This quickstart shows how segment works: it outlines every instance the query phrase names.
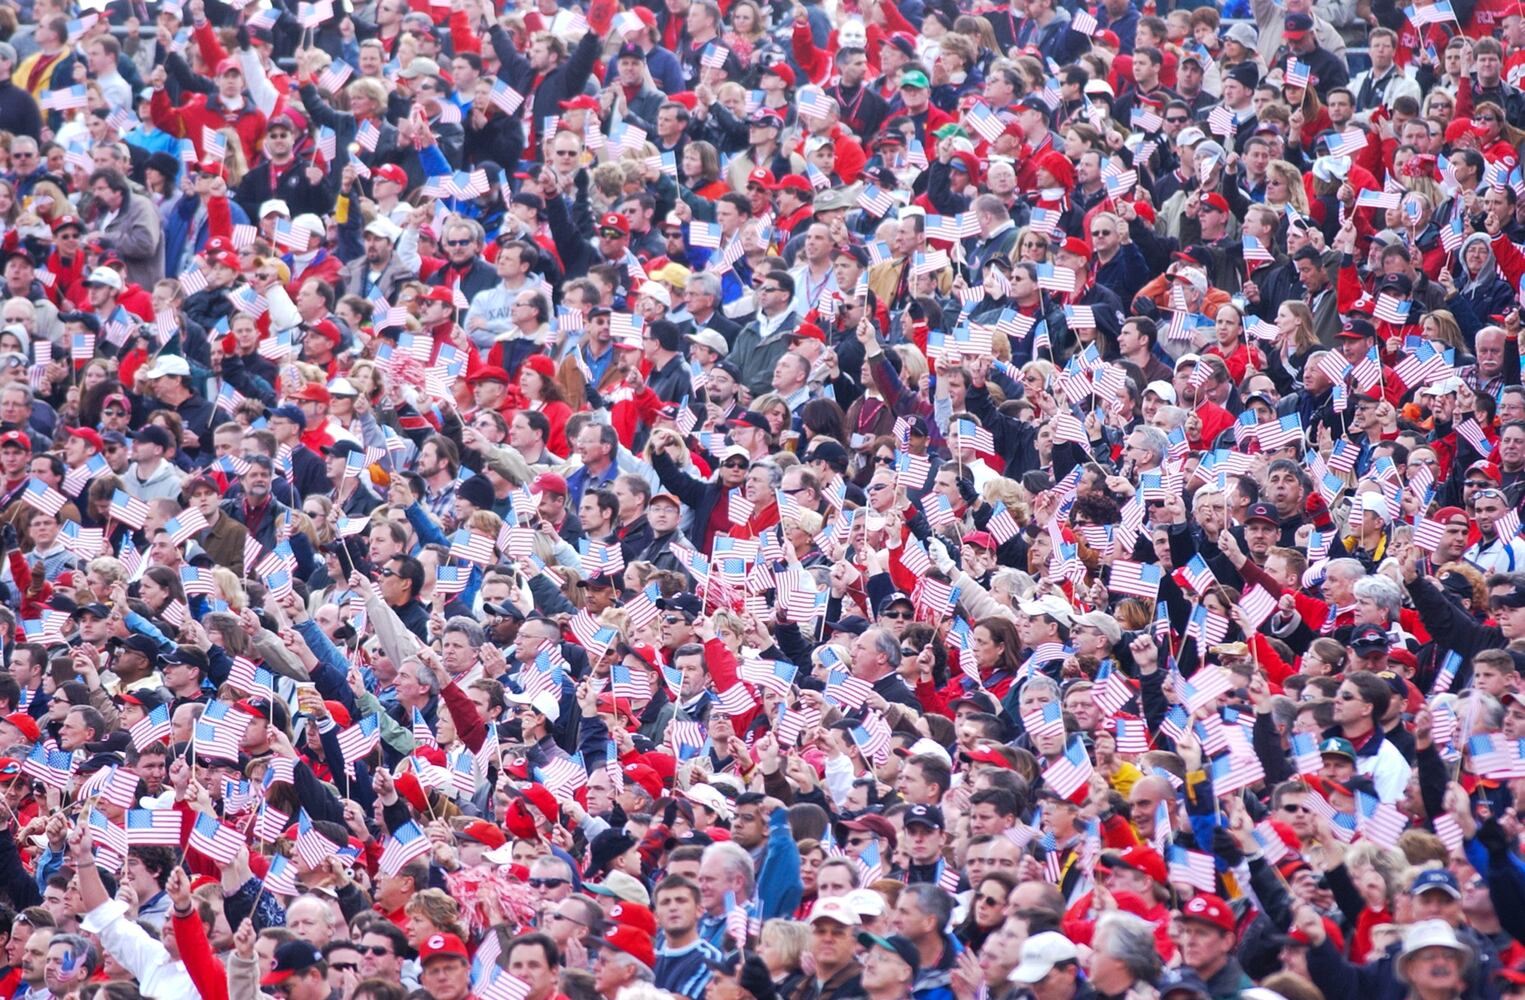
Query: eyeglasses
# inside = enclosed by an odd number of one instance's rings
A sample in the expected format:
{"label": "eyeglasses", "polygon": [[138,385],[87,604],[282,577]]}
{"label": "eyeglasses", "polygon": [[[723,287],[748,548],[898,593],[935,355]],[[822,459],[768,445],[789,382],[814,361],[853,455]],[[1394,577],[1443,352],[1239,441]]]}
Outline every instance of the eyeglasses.
{"label": "eyeglasses", "polygon": [[389,947],[375,945],[367,946],[361,945],[356,949],[362,953],[377,957],[385,956],[389,956],[394,954]]}
{"label": "eyeglasses", "polygon": [[580,154],[578,150],[559,150],[554,151],[554,155],[560,157],[574,157]]}
{"label": "eyeglasses", "polygon": [[805,492],[807,488],[801,487],[797,488],[791,489],[780,489],[781,492],[787,495],[796,495]]}
{"label": "eyeglasses", "polygon": [[448,240],[444,241],[445,245],[449,247],[467,247],[471,246],[473,241],[470,239],[456,239],[454,240]]}
{"label": "eyeglasses", "polygon": [[565,921],[581,926],[587,926],[583,922],[570,917],[558,912],[553,912],[549,915],[551,919]]}
{"label": "eyeglasses", "polygon": [[778,286],[764,286],[759,289],[765,293],[775,293],[783,290]]}
{"label": "eyeglasses", "polygon": [[13,159],[28,159],[35,158],[37,154],[32,152],[22,152],[18,151],[11,154]]}
{"label": "eyeglasses", "polygon": [[1464,481],[1464,488],[1482,489],[1488,487],[1492,484],[1488,481],[1480,481],[1470,480],[1468,481]]}
{"label": "eyeglasses", "polygon": [[553,878],[529,878],[526,883],[533,888],[542,889],[551,888],[555,888],[568,883],[567,879],[551,877]]}
{"label": "eyeglasses", "polygon": [[1108,237],[1114,235],[1114,231],[1110,230],[1094,230],[1091,234],[1093,238]]}
{"label": "eyeglasses", "polygon": [[864,846],[873,842],[875,838],[871,836],[861,836],[857,837],[849,837],[847,841],[848,846]]}

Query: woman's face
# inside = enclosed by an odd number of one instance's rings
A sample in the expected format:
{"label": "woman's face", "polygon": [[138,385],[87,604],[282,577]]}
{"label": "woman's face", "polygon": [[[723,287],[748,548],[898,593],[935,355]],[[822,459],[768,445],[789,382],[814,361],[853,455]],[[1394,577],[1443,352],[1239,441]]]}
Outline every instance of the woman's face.
{"label": "woman's face", "polygon": [[103,365],[91,365],[84,370],[83,379],[83,388],[87,391],[107,380],[107,372]]}
{"label": "woman's face", "polygon": [[802,885],[807,891],[815,891],[816,876],[820,866],[824,860],[824,854],[817,849],[801,854],[800,861],[800,873]]}
{"label": "woman's face", "polygon": [[1023,238],[1020,248],[1020,257],[1022,261],[1042,263],[1047,261],[1049,249],[1048,240],[1040,234],[1031,233]]}
{"label": "woman's face", "polygon": [[756,29],[757,21],[757,12],[750,4],[743,4],[732,8],[732,20],[733,30],[738,34],[747,35]]}
{"label": "woman's face", "polygon": [[13,190],[9,184],[0,184],[0,213],[9,212],[14,205],[14,194]]}
{"label": "woman's face", "polygon": [[776,403],[765,411],[765,415],[770,425],[773,435],[777,436],[787,427],[790,413],[787,407]]}
{"label": "woman's face", "polygon": [[1004,911],[1008,895],[1007,887],[999,881],[988,879],[981,882],[974,897],[974,912],[976,924],[981,928],[990,928],[1000,925],[1005,919]]}
{"label": "woman's face", "polygon": [[1284,303],[1278,310],[1275,320],[1279,335],[1291,338],[1297,327],[1297,317]]}
{"label": "woman's face", "polygon": [[21,341],[12,333],[0,334],[0,352],[11,353],[22,353]]}
{"label": "woman's face", "polygon": [[542,379],[540,375],[526,366],[521,371],[519,389],[527,400],[540,400],[542,390]]}
{"label": "woman's face", "polygon": [[1266,196],[1268,201],[1273,201],[1278,204],[1284,202],[1287,198],[1287,188],[1284,180],[1274,173],[1268,175],[1266,182]]}
{"label": "woman's face", "polygon": [[1089,150],[1089,145],[1075,130],[1069,130],[1064,137],[1064,152],[1069,159],[1078,161],[1082,154]]}
{"label": "woman's face", "polygon": [[702,171],[702,160],[698,152],[690,146],[685,148],[682,159],[682,170],[686,178],[693,179],[698,178]]}
{"label": "woman's face", "polygon": [[140,582],[140,594],[143,600],[151,606],[156,608],[168,599],[168,592],[153,579],[145,575]]}
{"label": "woman's face", "polygon": [[1476,275],[1487,262],[1489,251],[1488,245],[1479,239],[1468,245],[1464,253],[1464,260],[1470,274]]}

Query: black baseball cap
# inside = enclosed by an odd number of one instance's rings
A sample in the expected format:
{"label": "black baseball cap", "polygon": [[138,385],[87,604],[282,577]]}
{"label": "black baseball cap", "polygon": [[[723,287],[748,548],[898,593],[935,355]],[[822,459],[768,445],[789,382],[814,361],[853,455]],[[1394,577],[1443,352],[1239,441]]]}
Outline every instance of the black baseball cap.
{"label": "black baseball cap", "polygon": [[878,947],[895,954],[908,965],[912,972],[913,980],[919,973],[919,953],[915,945],[904,936],[897,934],[886,937],[865,932],[857,934],[858,942],[866,948]]}
{"label": "black baseball cap", "polygon": [[944,819],[942,811],[938,806],[922,804],[917,804],[909,807],[903,817],[903,826],[908,828],[913,825],[922,825],[938,830],[945,829]]}
{"label": "black baseball cap", "polygon": [[261,986],[274,986],[283,983],[292,976],[313,968],[323,961],[322,952],[309,942],[298,940],[285,942],[278,945],[274,953],[275,961],[271,971],[265,974],[260,981]]}

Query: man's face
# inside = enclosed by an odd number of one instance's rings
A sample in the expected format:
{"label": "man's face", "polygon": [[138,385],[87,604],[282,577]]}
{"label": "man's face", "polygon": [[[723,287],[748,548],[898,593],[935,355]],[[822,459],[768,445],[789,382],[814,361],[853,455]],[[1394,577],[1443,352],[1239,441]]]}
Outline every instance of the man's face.
{"label": "man's face", "polygon": [[812,922],[810,952],[819,968],[835,969],[844,965],[852,958],[855,947],[854,935],[849,927],[830,919],[822,919]]}
{"label": "man's face", "polygon": [[51,932],[45,929],[35,929],[23,947],[21,971],[22,979],[34,988],[42,987],[45,980]]}
{"label": "man's face", "polygon": [[1476,338],[1475,353],[1479,374],[1490,379],[1496,376],[1502,370],[1505,350],[1505,337],[1502,331],[1490,331],[1479,332]]}
{"label": "man's face", "polygon": [[420,984],[435,1000],[460,1000],[470,992],[470,965],[466,960],[455,956],[439,956],[429,961],[423,968]]}

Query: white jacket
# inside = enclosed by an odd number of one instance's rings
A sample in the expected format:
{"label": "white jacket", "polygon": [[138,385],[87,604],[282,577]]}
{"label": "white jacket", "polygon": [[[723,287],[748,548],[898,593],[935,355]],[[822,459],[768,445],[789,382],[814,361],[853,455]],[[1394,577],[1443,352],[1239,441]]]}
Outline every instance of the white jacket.
{"label": "white jacket", "polygon": [[109,900],[85,914],[81,925],[84,930],[98,936],[103,951],[112,956],[137,979],[141,995],[156,1000],[200,1000],[200,995],[183,963],[179,961],[171,962],[166,948],[135,923],[125,918],[126,905],[117,900]]}
{"label": "white jacket", "polygon": [[1357,772],[1372,779],[1379,801],[1386,803],[1396,803],[1406,792],[1411,772],[1411,766],[1396,745],[1384,738],[1376,754],[1357,757]]}

